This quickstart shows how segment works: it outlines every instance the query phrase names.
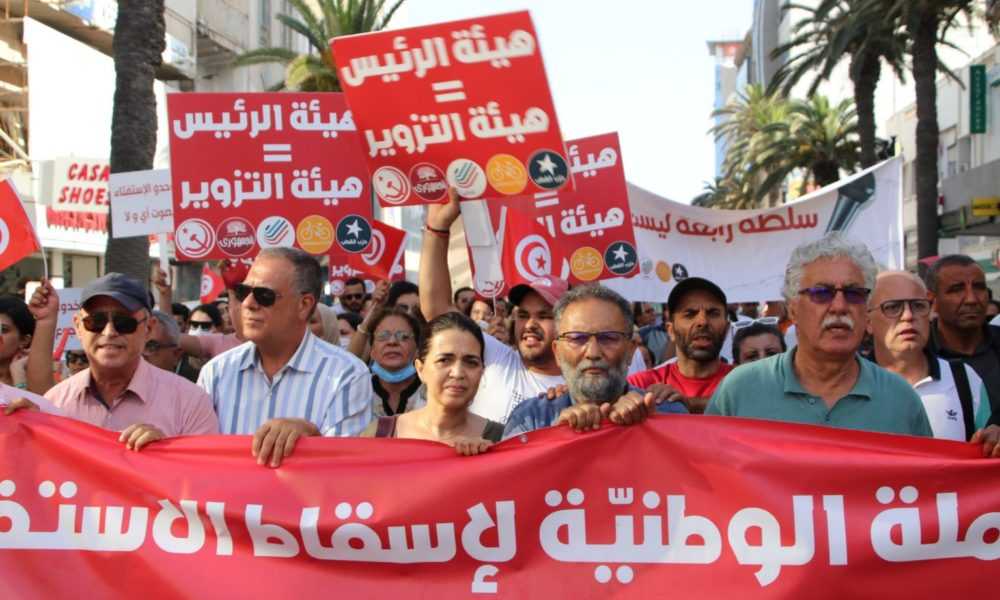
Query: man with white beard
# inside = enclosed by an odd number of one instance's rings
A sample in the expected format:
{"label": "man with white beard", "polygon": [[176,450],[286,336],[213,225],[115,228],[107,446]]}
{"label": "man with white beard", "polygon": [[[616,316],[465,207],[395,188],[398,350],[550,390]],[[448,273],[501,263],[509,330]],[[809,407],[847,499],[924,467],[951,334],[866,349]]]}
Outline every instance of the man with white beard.
{"label": "man with white beard", "polygon": [[786,270],[783,293],[787,301],[790,316],[797,326],[799,345],[787,352],[737,368],[725,378],[714,393],[705,414],[748,417],[880,432],[932,437],[932,431],[921,400],[905,379],[857,356],[868,322],[867,303],[879,269],[866,246],[850,242],[834,233],[794,249]]}

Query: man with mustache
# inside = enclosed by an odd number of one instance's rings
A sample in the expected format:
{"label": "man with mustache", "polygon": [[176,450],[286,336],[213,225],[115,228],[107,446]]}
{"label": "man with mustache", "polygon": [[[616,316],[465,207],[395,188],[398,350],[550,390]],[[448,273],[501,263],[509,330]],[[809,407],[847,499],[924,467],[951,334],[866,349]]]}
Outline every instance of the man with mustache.
{"label": "man with mustache", "polygon": [[990,415],[989,398],[980,399],[981,381],[972,368],[958,361],[951,363],[934,355],[927,346],[930,330],[930,312],[931,306],[924,283],[914,274],[904,271],[886,271],[879,274],[869,304],[869,333],[873,335],[875,361],[884,368],[901,376],[910,383],[921,398],[935,437],[960,441],[968,440],[985,425]]}
{"label": "man with mustache", "polygon": [[930,347],[934,353],[947,360],[960,361],[972,367],[982,379],[994,404],[990,424],[1000,424],[1000,328],[987,324],[986,310],[989,303],[989,291],[986,284],[984,271],[974,259],[963,255],[951,255],[940,258],[928,271],[926,280],[934,312],[939,316],[931,328]]}
{"label": "man with mustache", "polygon": [[920,398],[903,378],[857,356],[868,322],[867,302],[878,271],[875,261],[866,246],[848,241],[835,232],[815,241],[801,245],[794,250],[786,270],[783,290],[791,319],[797,324],[799,345],[791,350],[735,369],[717,388],[705,414],[749,417],[881,432],[932,437],[932,431]]}
{"label": "man with mustache", "polygon": [[672,399],[683,401],[691,413],[702,413],[717,386],[734,367],[720,359],[720,354],[729,326],[726,311],[727,302],[724,292],[716,285],[707,279],[691,277],[683,280],[674,287],[668,298],[668,317],[667,330],[676,347],[677,361],[651,370],[631,375],[628,382],[632,385],[658,394],[664,393]]}
{"label": "man with mustache", "polygon": [[628,384],[626,375],[634,347],[632,339],[632,312],[629,302],[611,289],[595,284],[575,288],[561,297],[553,308],[558,331],[553,346],[556,359],[566,383],[567,391],[551,399],[543,395],[524,401],[514,408],[503,433],[506,438],[541,428],[565,423],[578,431],[600,428],[601,419],[608,418],[615,424],[628,425],[643,421],[652,406],[660,413],[688,413],[681,402],[654,402],[654,396]]}

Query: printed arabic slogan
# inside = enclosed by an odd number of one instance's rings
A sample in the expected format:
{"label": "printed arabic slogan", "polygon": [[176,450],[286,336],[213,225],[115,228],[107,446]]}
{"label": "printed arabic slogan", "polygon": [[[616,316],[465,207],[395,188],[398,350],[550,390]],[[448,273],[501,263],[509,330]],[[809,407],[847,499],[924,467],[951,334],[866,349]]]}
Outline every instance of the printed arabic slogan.
{"label": "printed arabic slogan", "polygon": [[[477,273],[475,279],[477,291],[488,298],[501,295],[517,284],[554,276],[576,284],[617,277],[626,277],[637,273],[638,258],[618,135],[609,133],[567,142],[571,170],[576,180],[576,190],[551,191],[486,203],[492,231],[496,234],[497,243],[484,257],[475,239],[470,239],[470,254]],[[502,267],[503,281],[497,281],[480,275],[480,261],[491,262],[495,258]],[[468,227],[467,236],[474,238],[477,232]]]}
{"label": "printed arabic slogan", "polygon": [[[449,182],[464,199],[493,198],[572,188],[573,184],[535,30],[528,12],[518,12],[421,27],[334,38],[332,47],[342,85],[359,127],[376,194],[383,206],[435,203],[445,199]],[[387,102],[385,98],[406,98],[405,102]]]}
{"label": "printed arabic slogan", "polygon": [[248,436],[189,437],[162,441],[135,454],[116,442],[117,433],[34,411],[0,419],[0,579],[11,598],[69,597],[84,589],[90,597],[227,598],[320,596],[333,588],[343,598],[408,597],[600,598],[623,597],[726,598],[981,598],[985,575],[1000,566],[1000,492],[995,483],[1000,461],[982,459],[978,445],[735,418],[692,416],[656,417],[644,425],[579,435],[563,428],[540,431],[502,443],[478,458],[458,458],[451,448],[425,441],[305,438],[280,470],[261,468],[248,456]]}
{"label": "printed arabic slogan", "polygon": [[881,266],[891,269],[903,269],[903,242],[900,187],[901,161],[897,157],[812,193],[795,202],[777,208],[752,211],[715,210],[675,203],[639,189],[629,196],[639,254],[640,274],[629,279],[613,279],[604,283],[630,300],[662,302],[677,282],[691,275],[706,278],[720,284],[731,302],[780,299],[785,269],[789,257],[796,246],[836,231],[848,238],[865,243]]}
{"label": "printed arabic slogan", "polygon": [[176,250],[181,260],[254,257],[263,248],[295,246],[318,256],[332,251],[361,252],[367,247],[371,226],[371,205],[367,171],[355,125],[341,93],[264,93],[230,94],[178,93],[167,95]]}
{"label": "printed arabic slogan", "polygon": [[352,277],[366,278],[366,287],[374,288],[374,282],[380,280],[397,281],[405,278],[405,250],[407,235],[405,231],[391,226],[379,221],[372,221],[371,241],[363,253],[338,253],[330,255],[330,269],[329,278],[332,293],[341,294],[346,280]]}

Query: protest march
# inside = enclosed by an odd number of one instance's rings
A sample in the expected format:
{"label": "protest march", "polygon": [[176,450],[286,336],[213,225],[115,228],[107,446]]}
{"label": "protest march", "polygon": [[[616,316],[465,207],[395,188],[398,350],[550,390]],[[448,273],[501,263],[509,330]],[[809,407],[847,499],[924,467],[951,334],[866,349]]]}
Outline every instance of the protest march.
{"label": "protest march", "polygon": [[[50,262],[28,191],[13,176],[0,180],[0,269],[11,274],[41,256],[42,274],[0,298],[0,576],[8,598],[222,598],[343,596],[350,598],[954,598],[986,594],[1000,559],[1000,321],[983,261],[957,251],[907,260],[904,158],[891,154],[835,169],[832,178],[813,177],[796,196],[753,204],[675,203],[627,180],[632,153],[623,130],[566,135],[539,24],[527,10],[413,26],[324,35],[309,72],[327,69],[336,87],[170,91],[161,107],[170,168],[118,168],[122,163],[75,161],[64,168],[77,176],[41,211],[93,213],[104,219],[110,254],[85,281]],[[143,240],[138,270],[112,269],[112,242]],[[178,282],[187,268],[200,275],[196,291]],[[118,27],[127,27],[125,3],[119,3]]]}

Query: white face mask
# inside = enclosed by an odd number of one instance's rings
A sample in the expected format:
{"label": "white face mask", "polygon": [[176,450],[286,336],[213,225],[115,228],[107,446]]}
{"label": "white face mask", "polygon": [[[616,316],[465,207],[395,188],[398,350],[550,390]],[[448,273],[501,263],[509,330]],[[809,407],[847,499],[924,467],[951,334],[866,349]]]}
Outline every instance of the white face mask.
{"label": "white face mask", "polygon": [[197,327],[190,327],[188,331],[189,335],[197,336],[201,336],[205,335],[209,332]]}
{"label": "white face mask", "polygon": [[345,349],[349,346],[350,340],[350,338],[345,336],[341,336],[338,341],[339,346]]}

